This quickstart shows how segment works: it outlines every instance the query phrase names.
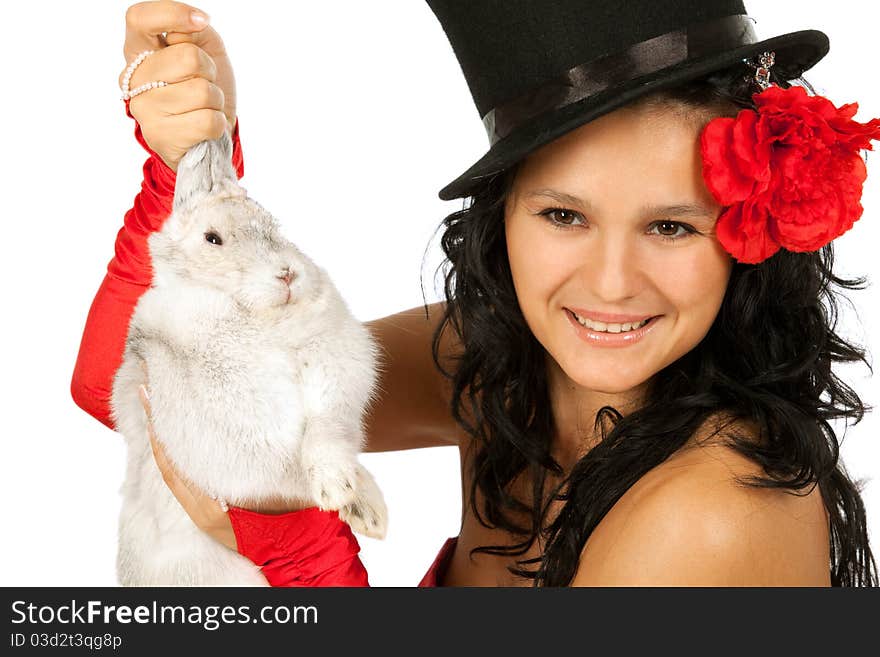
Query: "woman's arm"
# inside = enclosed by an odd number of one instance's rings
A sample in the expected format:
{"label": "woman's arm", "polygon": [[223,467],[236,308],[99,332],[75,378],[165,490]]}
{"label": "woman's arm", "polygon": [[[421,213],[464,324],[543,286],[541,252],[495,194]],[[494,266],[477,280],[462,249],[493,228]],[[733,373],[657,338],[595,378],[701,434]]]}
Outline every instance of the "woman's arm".
{"label": "woman's arm", "polygon": [[[118,232],[115,244],[115,254],[108,266],[106,275],[92,303],[86,322],[71,382],[71,394],[76,404],[108,427],[113,428],[109,404],[113,377],[121,363],[129,322],[138,299],[148,288],[152,280],[152,271],[147,243],[150,233],[160,229],[172,209],[176,174],[147,144],[142,134],[140,125],[135,121],[135,138],[150,155],[144,165],[142,188],[136,197],[132,208],[125,214],[123,226]],[[237,119],[233,132],[233,151],[232,162],[240,179],[244,173],[244,164],[239,135],[239,123]],[[133,118],[127,101],[125,105],[128,116]]]}
{"label": "woman's arm", "polygon": [[[381,362],[377,398],[368,411],[366,419],[366,440],[365,451],[375,452],[460,444],[463,432],[452,417],[450,409],[451,388],[447,379],[437,370],[432,357],[432,342],[433,334],[443,315],[445,303],[436,303],[428,306],[428,317],[421,306],[366,323],[379,344]],[[440,345],[441,361],[447,369],[459,346],[451,330],[445,330]]]}
{"label": "woman's arm", "polygon": [[[209,139],[216,139],[231,128],[233,147],[232,161],[240,178],[244,171],[238,130],[234,73],[220,35],[211,26],[193,21],[192,6],[176,2],[138,2],[128,8],[125,15],[126,33],[123,49],[126,62],[132,62],[140,52],[153,51],[134,71],[129,82],[132,89],[154,80],[167,81],[167,86],[147,91],[125,101],[125,113],[135,121],[135,137],[150,156],[143,166],[143,185],[117,236],[115,257],[110,261],[107,272],[90,308],[71,382],[71,396],[79,406],[112,429],[109,401],[113,376],[120,365],[129,322],[135,305],[153,279],[147,242],[148,235],[160,228],[172,210],[177,163],[192,146]],[[119,77],[120,86],[128,69],[127,65]]]}

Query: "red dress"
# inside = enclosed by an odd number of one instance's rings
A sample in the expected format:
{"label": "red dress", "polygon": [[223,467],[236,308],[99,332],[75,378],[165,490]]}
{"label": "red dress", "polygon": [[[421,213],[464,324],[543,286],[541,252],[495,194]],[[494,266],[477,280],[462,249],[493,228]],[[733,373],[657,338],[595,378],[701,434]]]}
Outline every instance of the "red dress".
{"label": "red dress", "polygon": [[[152,271],[147,243],[148,235],[160,228],[172,209],[176,175],[147,144],[135,120],[135,137],[150,155],[143,168],[144,180],[132,208],[126,213],[115,243],[115,255],[108,265],[107,273],[92,303],[85,326],[71,384],[71,394],[77,405],[112,429],[109,403],[113,377],[121,362],[130,319],[139,297],[152,283]],[[369,586],[367,573],[358,555],[360,547],[348,524],[339,519],[336,511],[322,511],[316,507],[273,516],[231,506],[229,512],[239,552],[259,565],[271,586]],[[418,586],[438,586],[454,549],[456,538],[449,538]],[[245,173],[237,120],[233,134],[233,163],[240,179]],[[134,120],[126,100],[126,113]]]}

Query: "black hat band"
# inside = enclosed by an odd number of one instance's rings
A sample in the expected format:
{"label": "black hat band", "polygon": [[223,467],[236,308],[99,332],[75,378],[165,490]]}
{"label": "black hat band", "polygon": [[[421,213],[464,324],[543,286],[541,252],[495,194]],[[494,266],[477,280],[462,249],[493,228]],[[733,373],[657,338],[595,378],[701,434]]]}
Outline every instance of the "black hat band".
{"label": "black hat band", "polygon": [[613,87],[673,66],[682,62],[716,54],[758,42],[753,26],[753,19],[745,15],[733,15],[670,32],[636,44],[623,51],[604,56],[573,68],[554,80],[543,84],[531,92],[491,110],[482,119],[492,145],[513,132],[519,126],[545,112],[562,108]]}

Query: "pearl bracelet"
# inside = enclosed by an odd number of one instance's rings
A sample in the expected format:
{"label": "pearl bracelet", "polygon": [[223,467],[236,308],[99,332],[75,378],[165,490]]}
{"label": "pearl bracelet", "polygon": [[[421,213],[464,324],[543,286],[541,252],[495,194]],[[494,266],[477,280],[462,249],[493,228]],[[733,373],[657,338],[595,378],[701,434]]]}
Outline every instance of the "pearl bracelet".
{"label": "pearl bracelet", "polygon": [[223,513],[228,513],[228,505],[226,501],[218,496],[214,495],[210,495],[211,499],[216,501],[219,505]]}
{"label": "pearl bracelet", "polygon": [[123,96],[120,98],[125,101],[141,93],[150,89],[167,86],[167,82],[163,81],[154,81],[143,84],[133,90],[129,90],[129,83],[133,72],[143,61],[146,57],[154,52],[153,50],[148,50],[140,53],[128,66],[123,77],[122,88]]}

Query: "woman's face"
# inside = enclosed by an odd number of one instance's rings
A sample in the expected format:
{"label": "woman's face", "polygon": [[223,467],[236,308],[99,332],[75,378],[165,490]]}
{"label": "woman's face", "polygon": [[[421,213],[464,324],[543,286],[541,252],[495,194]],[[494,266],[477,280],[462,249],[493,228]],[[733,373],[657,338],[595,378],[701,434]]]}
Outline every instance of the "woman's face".
{"label": "woman's face", "polygon": [[521,163],[505,208],[505,227],[509,262],[520,307],[532,332],[565,375],[577,385],[593,391],[614,394],[632,390],[695,347],[711,327],[724,296],[733,262],[714,236],[714,226],[721,209],[702,182],[699,134],[703,124],[697,119],[668,109],[625,108],[601,117],[542,147]]}

